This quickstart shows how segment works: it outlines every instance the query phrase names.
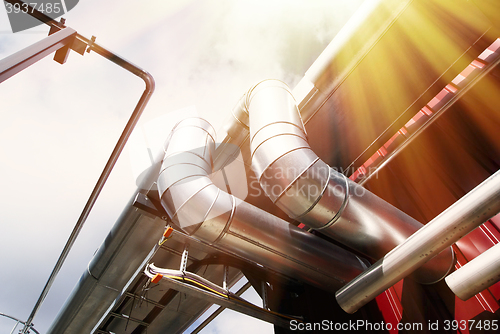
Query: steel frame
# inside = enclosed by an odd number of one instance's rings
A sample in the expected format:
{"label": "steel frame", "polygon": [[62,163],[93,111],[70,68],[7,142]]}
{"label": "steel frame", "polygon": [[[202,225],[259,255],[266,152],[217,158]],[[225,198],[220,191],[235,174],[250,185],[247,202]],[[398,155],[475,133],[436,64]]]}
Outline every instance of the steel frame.
{"label": "steel frame", "polygon": [[6,80],[42,59],[48,55],[62,48],[71,44],[76,37],[77,33],[76,31],[67,27],[61,29],[53,34],[38,42],[12,55],[0,60],[0,83]]}
{"label": "steel frame", "polygon": [[[269,311],[254,305],[247,305],[244,303],[237,300],[227,299],[205,290],[176,280],[165,277],[163,277],[159,284],[163,287],[175,290],[182,293],[191,294],[197,297],[208,301],[214,304],[217,304],[224,308],[228,308],[247,315],[276,325],[285,328],[289,328],[291,318],[285,318],[277,314],[272,313]],[[300,321],[302,320],[298,319],[296,320]]]}
{"label": "steel frame", "polygon": [[[151,96],[154,91],[155,85],[153,77],[146,71],[95,43],[95,37],[88,39],[80,35],[74,30],[65,26],[64,21],[58,22],[30,7],[28,14],[38,19],[50,27],[49,36],[42,40],[0,61],[0,83],[6,80],[52,53],[56,52],[55,60],[61,63],[65,62],[69,48],[83,55],[85,48],[88,52],[93,51],[142,79],[145,83],[145,89],[126,125],[103,170],[61,254],[29,317],[24,326],[23,333],[27,333],[37,312],[48,293],[67,256],[106,182],[123,149]],[[21,0],[4,0],[13,4],[26,4]],[[57,54],[59,50],[64,51],[63,59]]]}

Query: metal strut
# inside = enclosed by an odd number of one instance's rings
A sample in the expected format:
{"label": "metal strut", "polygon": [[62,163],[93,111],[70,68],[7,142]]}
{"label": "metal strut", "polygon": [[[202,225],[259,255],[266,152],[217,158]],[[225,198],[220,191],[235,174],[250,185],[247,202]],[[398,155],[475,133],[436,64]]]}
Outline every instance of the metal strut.
{"label": "metal strut", "polygon": [[74,228],[55,265],[22,331],[23,334],[27,334],[31,327],[33,319],[47,295],[83,226],[104,186],[126,143],[139,119],[155,88],[154,78],[147,72],[95,43],[95,37],[89,40],[64,25],[64,20],[58,22],[20,0],[4,0],[9,3],[29,6],[26,14],[33,16],[50,27],[49,37],[5,59],[0,62],[0,82],[6,80],[51,53],[55,52],[55,60],[61,63],[65,62],[70,49],[83,55],[85,50],[95,52],[142,79],[145,83],[145,89],[112,152],[95,186],[76,223]]}
{"label": "metal strut", "polygon": [[257,306],[234,294],[220,286],[196,274],[186,271],[170,269],[165,269],[154,266],[154,264],[150,264],[146,266],[145,273],[153,283],[160,283],[168,288],[200,298],[221,306],[279,326],[285,328],[289,328],[290,320],[303,321],[300,319],[277,313]]}

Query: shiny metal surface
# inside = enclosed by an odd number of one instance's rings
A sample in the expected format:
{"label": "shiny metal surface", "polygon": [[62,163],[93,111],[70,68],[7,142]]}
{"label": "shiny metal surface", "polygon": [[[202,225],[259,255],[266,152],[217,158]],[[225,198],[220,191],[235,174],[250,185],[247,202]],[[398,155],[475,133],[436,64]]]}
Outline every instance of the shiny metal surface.
{"label": "shiny metal surface", "polygon": [[76,37],[77,33],[76,31],[70,28],[64,28],[40,41],[24,49],[19,51],[12,55],[5,58],[0,61],[0,83],[4,81],[28,67],[32,65],[36,62],[51,54],[67,45],[71,44]]}
{"label": "shiny metal surface", "polygon": [[[402,242],[423,225],[330,167],[316,156],[307,143],[307,137],[294,99],[289,89],[284,83],[274,80],[265,80],[249,91],[250,138],[253,164],[261,186],[271,200],[292,218],[312,227],[371,258],[376,261]],[[433,283],[443,278],[448,272],[453,256],[450,248],[417,272],[413,277],[423,283]]]}
{"label": "shiny metal surface", "polygon": [[382,292],[406,276],[433,257],[457,241],[500,211],[500,171],[498,171],[423,227],[404,242],[390,252],[366,271],[337,292],[336,298],[340,306],[348,313],[353,313]]}
{"label": "shiny metal surface", "polygon": [[378,172],[386,166],[395,158],[421,134],[433,124],[449,109],[456,103],[479,82],[485,78],[489,74],[500,64],[500,58],[496,58],[491,64],[487,66],[476,76],[469,80],[464,80],[460,83],[464,85],[450,100],[435,112],[433,116],[414,132],[408,135],[404,142],[386,156],[384,158],[382,162],[375,168],[371,168],[367,169],[365,176],[358,184],[363,185],[368,182],[371,178],[376,177]]}
{"label": "shiny metal surface", "polygon": [[[305,80],[305,84],[308,88],[308,97],[300,99],[301,110],[305,110],[303,115],[305,122],[314,113],[324,105],[325,101],[331,94],[330,89],[335,90],[356,66],[356,61],[360,61],[368,52],[367,50],[372,47],[380,36],[380,33],[385,31],[394,21],[398,14],[410,1],[385,1],[385,3],[392,4],[392,11],[378,10],[380,5],[383,1],[367,1],[365,6],[372,6],[370,11],[381,19],[375,23],[380,23],[380,26],[375,29],[370,28],[367,33],[366,29],[359,29],[350,25],[351,31],[361,36],[365,36],[374,43],[364,43],[349,43],[345,33],[339,34],[336,44],[344,39],[344,44],[338,44],[338,51],[328,51],[333,57],[322,62],[325,65],[319,71],[311,69],[308,73],[309,79]],[[288,194],[295,192],[300,192],[310,185],[312,189],[321,189],[318,196],[314,197],[309,193],[304,200],[299,203],[302,206],[295,211],[302,211],[301,215],[294,218],[303,217],[308,220],[308,224],[310,225],[317,221],[329,221],[319,229],[334,223],[338,213],[343,211],[344,204],[348,204],[352,201],[345,201],[346,195],[349,199],[349,187],[341,184],[346,181],[341,175],[333,174],[327,164],[320,160],[315,160],[313,156],[313,160],[303,160],[299,158],[295,163],[306,163],[301,172],[294,173],[292,179],[296,180],[291,187],[288,183],[287,179],[280,179],[276,181],[280,183],[276,187],[277,193],[274,197],[273,201],[279,200]],[[248,125],[245,125],[245,117],[248,117],[248,109],[235,109],[234,114],[238,124],[228,129],[228,133],[233,136],[236,142],[242,142],[248,137]],[[201,226],[196,233],[206,232],[207,236],[218,235],[215,241],[218,241],[217,245],[224,240],[223,236],[229,232],[232,226],[227,224],[215,227],[215,225],[210,226],[206,225],[206,230]],[[315,87],[311,81],[315,82],[332,83],[337,85],[323,91],[319,91],[320,84]],[[254,142],[265,141],[269,135],[264,133],[269,129],[274,130],[270,127],[260,132],[257,137],[262,135],[262,138],[256,138]],[[330,188],[334,191],[338,191],[338,196],[334,197],[336,202],[321,194],[328,193]],[[286,160],[292,166],[295,159],[287,159],[292,157],[292,153],[279,158],[283,164]],[[331,59],[344,60],[349,64],[346,66],[339,66],[333,63]],[[228,154],[228,149],[220,150],[221,153],[226,154],[226,161],[232,159],[232,155]],[[297,150],[297,157],[304,153],[310,155],[311,153],[315,155],[313,151]],[[347,50],[353,50],[358,57],[351,58],[351,54],[343,56]],[[274,165],[272,164],[258,168],[261,170],[271,171]],[[235,202],[225,203],[223,207],[234,207]],[[319,131],[317,137],[324,139],[325,132]],[[317,173],[321,175],[313,181],[308,180]],[[287,127],[292,133],[297,134],[295,127]],[[320,80],[312,79],[317,75],[312,72],[317,73]],[[323,110],[330,112],[330,108],[325,107]],[[359,217],[363,218],[364,214],[358,213]],[[217,233],[212,233],[212,231],[218,228]],[[344,128],[351,128],[348,123]],[[419,95],[421,90],[415,90]],[[163,321],[157,321],[157,326]],[[332,212],[336,212],[332,219]],[[314,165],[314,169],[308,167]],[[336,127],[332,126],[329,131]],[[305,104],[306,108],[301,109]],[[202,169],[206,171],[208,167]],[[269,175],[274,174],[269,171]],[[217,197],[221,194],[217,192]],[[178,312],[180,317],[182,312]],[[289,214],[293,215],[292,210]],[[330,122],[324,122],[326,125]],[[340,67],[341,71],[337,71]],[[239,101],[247,101],[243,99]]]}
{"label": "shiny metal surface", "polygon": [[[0,317],[3,317],[11,320],[16,322],[16,323],[9,334],[14,334],[16,329],[20,324],[24,326],[25,322],[17,318],[0,312]],[[30,326],[30,330],[37,334],[41,334],[33,327],[32,323]]]}
{"label": "shiny metal surface", "polygon": [[[289,328],[290,320],[293,319],[268,311],[263,308],[258,307],[232,294],[224,295],[212,292],[206,289],[201,288],[195,285],[191,285],[179,280],[173,279],[168,276],[169,271],[162,270],[158,268],[148,268],[147,270],[156,273],[160,273],[165,275],[158,284],[161,287],[168,288],[187,294],[195,296],[199,299],[205,300],[222,306],[261,320],[277,325],[284,328]],[[220,288],[212,284],[211,287],[215,289]],[[147,275],[153,277],[152,273]]]}
{"label": "shiny metal surface", "polygon": [[145,212],[133,206],[133,198],[129,204],[115,224],[108,236],[92,259],[77,285],[47,332],[51,334],[60,333],[90,333],[94,327],[105,314],[113,303],[120,295],[122,291],[137,273],[161,236],[165,225],[164,221]]}
{"label": "shiny metal surface", "polygon": [[[195,295],[187,295],[171,289],[166,289],[157,284],[148,284],[148,278],[141,269],[125,292],[113,303],[113,307],[108,311],[105,318],[101,320],[98,329],[95,333],[142,333],[146,331],[150,333],[182,333],[206,310],[211,306],[210,302],[199,298]],[[178,231],[173,231],[172,235],[157,250],[153,256],[148,262],[164,268],[179,269],[185,245],[189,245],[189,253],[187,259],[187,270],[197,274],[208,280],[217,284],[221,284],[224,271],[223,259],[228,259],[229,254]],[[228,286],[231,286],[243,276],[237,266],[240,266],[232,262],[236,267],[229,267]],[[126,317],[138,320],[133,321]]]}
{"label": "shiny metal surface", "polygon": [[500,280],[500,243],[498,243],[481,254],[445,278],[445,280],[450,289],[461,299],[465,301],[494,284]]}
{"label": "shiny metal surface", "polygon": [[[189,119],[179,123],[172,132],[166,151],[158,181],[158,187],[162,204],[174,222],[187,233],[237,256],[260,264],[273,270],[329,290],[344,284],[366,267],[359,258],[341,248],[329,243],[235,197],[221,190],[212,183],[205,167],[212,164],[211,157],[214,150],[213,129],[206,121]],[[187,134],[194,136],[189,140],[184,139]]]}
{"label": "shiny metal surface", "polygon": [[248,123],[248,111],[246,107],[247,101],[246,102],[247,94],[244,94],[239,100],[231,112],[231,116],[225,122],[221,132],[225,132],[226,134],[222,140],[222,143],[219,145],[214,153],[214,170],[220,170],[224,166],[228,164],[228,162],[234,160],[240,153],[242,147],[248,139],[249,132]]}

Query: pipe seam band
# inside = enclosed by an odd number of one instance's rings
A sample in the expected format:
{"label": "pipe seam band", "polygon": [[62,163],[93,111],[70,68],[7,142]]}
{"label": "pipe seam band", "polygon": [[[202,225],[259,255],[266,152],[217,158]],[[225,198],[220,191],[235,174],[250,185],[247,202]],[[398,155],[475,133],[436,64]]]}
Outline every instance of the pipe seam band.
{"label": "pipe seam band", "polygon": [[[202,191],[213,184],[211,183],[204,186],[198,190],[190,196],[177,208],[176,208],[174,213],[172,217],[172,219],[179,216],[177,216],[179,212],[185,205],[191,201],[191,199],[197,195]],[[182,181],[183,180],[179,180],[175,183]],[[188,177],[187,177],[183,179],[190,178]],[[168,188],[165,192],[169,190]],[[163,198],[163,195],[162,196]]]}
{"label": "pipe seam band", "polygon": [[[275,200],[272,200],[273,204],[280,200],[283,195],[292,187],[293,187],[296,181],[300,179],[303,175],[307,173],[312,166],[319,160],[319,156],[318,158],[314,159],[304,170],[291,181],[289,185],[285,187],[281,193],[279,194]],[[295,219],[299,218],[303,216],[309,212],[316,204],[322,196],[326,188],[324,188],[321,193],[321,195],[320,195],[306,212],[294,218]]]}
{"label": "pipe seam band", "polygon": [[323,226],[318,228],[313,228],[316,230],[322,230],[331,227],[341,216],[344,210],[348,203],[349,195],[349,186],[347,177],[343,174],[341,174],[343,177],[346,185],[346,189],[345,193],[344,200],[339,210],[332,219],[328,223]]}
{"label": "pipe seam band", "polygon": [[232,200],[232,206],[231,213],[223,229],[220,234],[211,244],[214,245],[218,243],[224,236],[228,231],[234,216],[236,205],[235,197],[232,195],[230,195]]}

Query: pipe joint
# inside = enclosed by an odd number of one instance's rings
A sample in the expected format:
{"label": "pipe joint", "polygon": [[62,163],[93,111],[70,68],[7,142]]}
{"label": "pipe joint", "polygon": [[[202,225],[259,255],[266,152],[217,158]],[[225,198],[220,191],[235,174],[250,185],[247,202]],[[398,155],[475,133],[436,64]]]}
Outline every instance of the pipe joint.
{"label": "pipe joint", "polygon": [[187,233],[243,259],[260,264],[273,270],[324,288],[333,292],[360,273],[366,268],[365,263],[353,254],[292,225],[285,221],[253,206],[223,191],[213,184],[209,176],[212,170],[212,155],[214,151],[215,135],[211,126],[206,121],[194,118],[182,121],[173,129],[165,150],[165,154],[158,180],[158,187],[162,205],[174,223]]}
{"label": "pipe joint", "polygon": [[[249,91],[248,104],[252,166],[258,177],[260,185],[268,197],[291,218],[299,221],[317,230],[374,260],[378,260],[409,237],[423,225],[346,177],[329,166],[318,157],[309,146],[306,133],[294,98],[286,85],[278,81],[269,80],[260,83]],[[422,283],[433,283],[437,277],[442,278],[448,272],[452,258],[450,249],[430,262],[415,277]]]}

